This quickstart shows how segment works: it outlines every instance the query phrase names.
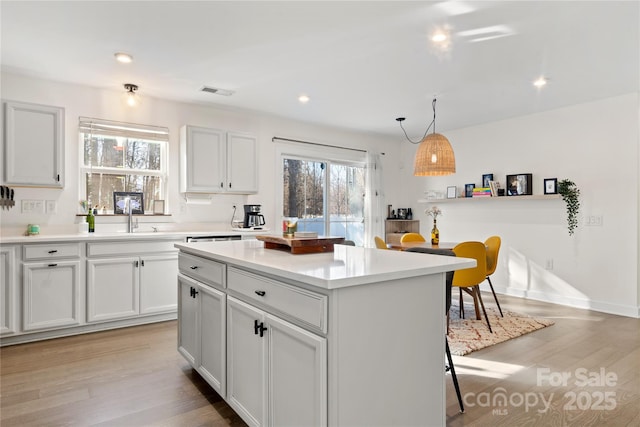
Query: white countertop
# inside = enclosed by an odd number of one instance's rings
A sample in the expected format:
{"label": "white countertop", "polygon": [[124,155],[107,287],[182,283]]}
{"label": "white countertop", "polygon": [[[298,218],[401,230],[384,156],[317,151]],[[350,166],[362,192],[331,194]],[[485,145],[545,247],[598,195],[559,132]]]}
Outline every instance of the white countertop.
{"label": "white countertop", "polygon": [[179,243],[174,246],[185,252],[244,268],[297,281],[326,289],[332,289],[444,272],[475,267],[476,261],[471,259],[387,250],[339,245],[334,245],[334,252],[314,254],[305,254],[293,255],[285,251],[274,249],[265,249],[262,241],[254,240],[206,242],[196,243]]}
{"label": "white countertop", "polygon": [[[81,225],[62,227],[41,227],[41,234],[27,236],[23,234],[26,228],[6,228],[0,229],[0,244],[42,243],[64,241],[82,241],[86,242],[108,240],[183,240],[188,236],[213,236],[230,235],[253,236],[264,233],[264,230],[246,230],[242,231],[232,230],[230,226],[226,226],[215,223],[209,224],[204,223],[195,225],[159,224],[156,233],[149,224],[143,224],[132,233],[124,232],[125,224],[118,224],[114,227],[103,226],[96,232],[90,233]],[[86,231],[78,231],[82,228]]]}

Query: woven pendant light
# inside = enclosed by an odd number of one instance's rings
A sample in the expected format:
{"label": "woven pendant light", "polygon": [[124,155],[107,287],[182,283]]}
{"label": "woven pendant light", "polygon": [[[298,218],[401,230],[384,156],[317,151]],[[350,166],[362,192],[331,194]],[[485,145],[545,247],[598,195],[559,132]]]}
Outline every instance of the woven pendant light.
{"label": "woven pendant light", "polygon": [[454,152],[449,141],[444,135],[437,133],[433,133],[426,136],[420,144],[416,153],[414,164],[414,176],[438,176],[454,174],[456,172]]}
{"label": "woven pendant light", "polygon": [[[402,124],[405,119],[404,117],[396,118],[407,139],[414,144],[420,144],[416,153],[414,164],[414,176],[440,176],[453,174],[456,172],[454,152],[450,143],[444,135],[435,132],[436,108],[436,99],[433,99],[432,105],[433,111],[433,119],[431,123],[428,127],[422,140],[420,141],[412,141],[408,136]],[[429,129],[433,126],[433,133],[428,134]]]}

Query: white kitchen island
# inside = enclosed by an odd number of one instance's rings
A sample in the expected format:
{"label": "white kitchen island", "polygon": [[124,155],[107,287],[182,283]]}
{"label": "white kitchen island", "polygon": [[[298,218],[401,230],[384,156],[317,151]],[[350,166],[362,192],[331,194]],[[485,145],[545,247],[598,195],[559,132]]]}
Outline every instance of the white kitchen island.
{"label": "white kitchen island", "polygon": [[284,251],[264,248],[261,241],[221,242],[175,244],[179,251],[179,351],[205,379],[249,425],[282,426],[286,425],[375,426],[445,426],[444,337],[446,325],[444,303],[446,271],[475,267],[475,260],[336,245],[333,253],[293,255]]}

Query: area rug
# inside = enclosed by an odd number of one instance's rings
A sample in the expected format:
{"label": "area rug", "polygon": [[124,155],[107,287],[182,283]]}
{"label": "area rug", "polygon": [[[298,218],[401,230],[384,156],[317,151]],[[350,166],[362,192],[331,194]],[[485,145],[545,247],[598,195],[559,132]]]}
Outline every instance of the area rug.
{"label": "area rug", "polygon": [[451,354],[461,356],[509,340],[554,324],[553,321],[543,318],[539,318],[513,312],[503,309],[504,317],[501,317],[497,308],[485,307],[494,333],[490,333],[483,315],[481,320],[476,320],[473,305],[465,305],[465,319],[460,319],[458,305],[452,305],[450,309],[450,319],[448,339]]}

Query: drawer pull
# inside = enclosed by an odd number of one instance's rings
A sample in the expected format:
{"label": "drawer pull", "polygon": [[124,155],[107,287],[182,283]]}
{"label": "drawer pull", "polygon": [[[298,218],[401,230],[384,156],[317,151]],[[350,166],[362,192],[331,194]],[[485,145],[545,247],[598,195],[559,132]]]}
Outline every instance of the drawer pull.
{"label": "drawer pull", "polygon": [[56,250],[52,250],[48,251],[49,254],[53,254],[59,252]]}
{"label": "drawer pull", "polygon": [[189,268],[193,270],[195,270],[199,267],[197,266],[190,266]]}
{"label": "drawer pull", "polygon": [[55,267],[59,264],[48,264],[48,267]]}
{"label": "drawer pull", "polygon": [[265,296],[266,292],[262,290],[256,290],[255,293],[260,296],[262,297]]}

